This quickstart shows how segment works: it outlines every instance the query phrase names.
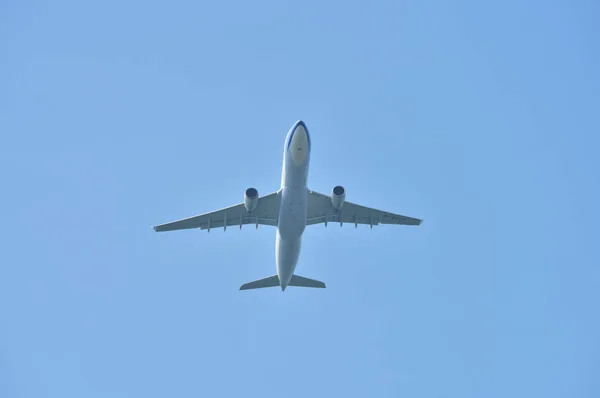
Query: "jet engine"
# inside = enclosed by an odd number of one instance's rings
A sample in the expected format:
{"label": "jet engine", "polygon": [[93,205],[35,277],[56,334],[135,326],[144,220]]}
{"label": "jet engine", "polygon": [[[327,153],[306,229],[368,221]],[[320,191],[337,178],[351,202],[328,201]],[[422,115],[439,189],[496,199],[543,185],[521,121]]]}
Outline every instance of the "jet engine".
{"label": "jet engine", "polygon": [[339,210],[340,209],[341,209],[345,201],[346,191],[345,193],[345,188],[342,186],[335,186],[332,191],[331,196],[331,202],[334,208]]}
{"label": "jet engine", "polygon": [[253,211],[256,207],[257,206],[259,197],[257,189],[253,188],[249,188],[245,191],[244,200],[244,205],[246,209],[249,213]]}

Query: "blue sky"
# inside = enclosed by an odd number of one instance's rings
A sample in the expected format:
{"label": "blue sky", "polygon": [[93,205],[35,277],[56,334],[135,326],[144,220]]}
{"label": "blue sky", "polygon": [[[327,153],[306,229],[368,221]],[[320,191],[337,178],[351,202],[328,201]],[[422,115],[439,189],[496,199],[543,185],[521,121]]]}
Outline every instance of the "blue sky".
{"label": "blue sky", "polygon": [[[598,252],[600,61],[597,1],[522,1],[282,2],[7,1],[0,4],[0,161],[2,217],[0,279],[0,397],[204,397],[219,396],[290,397],[600,397],[599,257]],[[154,233],[149,226],[238,203],[249,185],[266,194],[279,188],[283,143],[287,131],[298,118],[307,122],[313,145],[309,182],[312,189],[327,193],[337,184],[345,185],[349,201],[424,219],[422,227],[308,227],[297,274],[325,281],[328,289],[273,289],[239,292],[240,284],[275,273],[274,228]]]}

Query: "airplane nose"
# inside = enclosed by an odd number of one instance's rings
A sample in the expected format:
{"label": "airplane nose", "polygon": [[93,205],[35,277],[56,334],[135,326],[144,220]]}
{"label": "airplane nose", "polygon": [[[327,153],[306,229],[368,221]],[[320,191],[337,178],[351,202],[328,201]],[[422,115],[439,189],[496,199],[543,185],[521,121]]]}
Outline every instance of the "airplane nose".
{"label": "airplane nose", "polygon": [[304,122],[305,121],[300,120],[295,123],[295,125],[296,129],[301,128],[304,130],[307,130],[306,125]]}
{"label": "airplane nose", "polygon": [[309,145],[308,133],[304,126],[304,123],[298,122],[295,127],[291,134],[287,145],[287,149],[291,155],[291,159],[296,166],[300,166],[304,164],[310,150]]}
{"label": "airplane nose", "polygon": [[304,140],[307,133],[307,131],[303,123],[297,125],[294,131],[294,136],[298,137],[297,138],[297,139]]}

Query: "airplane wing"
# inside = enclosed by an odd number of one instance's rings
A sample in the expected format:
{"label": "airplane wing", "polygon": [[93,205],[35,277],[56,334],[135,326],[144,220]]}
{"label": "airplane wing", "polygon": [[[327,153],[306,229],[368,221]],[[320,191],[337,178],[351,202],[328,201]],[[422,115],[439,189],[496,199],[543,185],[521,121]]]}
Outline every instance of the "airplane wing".
{"label": "airplane wing", "polygon": [[153,227],[156,232],[198,228],[202,230],[207,229],[223,227],[225,230],[227,226],[240,226],[250,224],[260,225],[277,226],[280,198],[279,190],[259,198],[256,208],[250,213],[247,212],[243,203],[237,204],[229,207],[188,218],[159,225]]}
{"label": "airplane wing", "polygon": [[308,208],[307,225],[311,225],[330,222],[350,223],[359,224],[370,225],[389,224],[417,226],[421,224],[422,220],[392,213],[367,207],[348,202],[344,202],[342,209],[338,210],[333,207],[330,196],[313,191],[309,191],[308,200]]}

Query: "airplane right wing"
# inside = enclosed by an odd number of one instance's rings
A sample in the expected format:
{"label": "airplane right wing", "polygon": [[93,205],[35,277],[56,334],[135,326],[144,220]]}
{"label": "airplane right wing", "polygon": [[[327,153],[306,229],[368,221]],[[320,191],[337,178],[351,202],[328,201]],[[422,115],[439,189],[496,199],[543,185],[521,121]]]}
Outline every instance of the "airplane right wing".
{"label": "airplane right wing", "polygon": [[278,191],[259,198],[255,209],[250,213],[248,213],[243,203],[238,204],[225,208],[196,216],[158,225],[152,228],[158,232],[198,228],[202,230],[209,230],[212,228],[225,228],[228,226],[240,226],[250,224],[260,225],[277,226],[280,200],[280,192]]}
{"label": "airplane right wing", "polygon": [[307,225],[311,225],[330,222],[348,223],[368,225],[390,224],[416,226],[421,224],[422,220],[376,209],[345,201],[342,210],[335,209],[332,205],[330,196],[309,190],[308,203],[308,210]]}

